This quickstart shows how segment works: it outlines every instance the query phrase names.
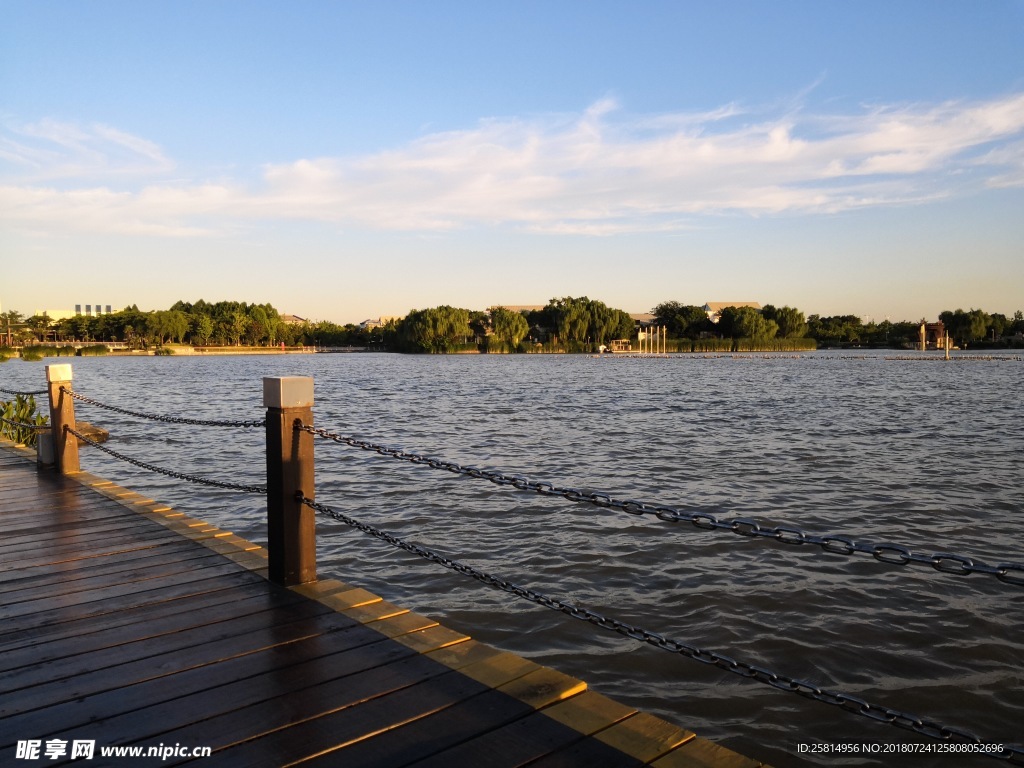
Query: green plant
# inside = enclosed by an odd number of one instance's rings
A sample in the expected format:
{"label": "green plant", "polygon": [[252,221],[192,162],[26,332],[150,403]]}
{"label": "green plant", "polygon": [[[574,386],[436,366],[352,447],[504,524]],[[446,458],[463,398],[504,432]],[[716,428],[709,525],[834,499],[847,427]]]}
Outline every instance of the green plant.
{"label": "green plant", "polygon": [[100,356],[108,354],[109,348],[105,345],[101,344],[99,345],[95,345],[83,347],[77,350],[76,355],[81,357],[86,356]]}
{"label": "green plant", "polygon": [[161,356],[169,356],[174,354],[174,350],[170,348],[166,347],[161,347],[155,350],[154,355]]}
{"label": "green plant", "polygon": [[0,434],[16,442],[29,446],[34,446],[37,441],[37,431],[32,426],[45,426],[48,422],[48,417],[38,413],[34,396],[18,394],[14,400],[8,401],[0,401],[0,409],[3,421],[0,421]]}

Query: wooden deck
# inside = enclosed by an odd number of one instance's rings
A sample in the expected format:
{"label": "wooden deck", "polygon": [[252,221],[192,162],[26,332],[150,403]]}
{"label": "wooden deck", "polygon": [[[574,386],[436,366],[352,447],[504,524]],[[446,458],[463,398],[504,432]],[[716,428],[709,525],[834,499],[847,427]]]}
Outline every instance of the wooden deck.
{"label": "wooden deck", "polygon": [[[193,759],[189,756],[133,758],[101,756],[103,746],[212,748],[212,755],[196,760],[203,766],[410,766],[456,768],[531,766],[628,766],[753,768],[760,765],[680,728],[587,691],[585,683],[479,643],[358,588],[330,579],[299,588],[282,588],[265,580],[266,551],[233,535],[84,472],[69,478],[35,468],[34,455],[5,443],[0,450],[0,764],[176,765]],[[73,740],[95,741],[93,760],[69,759]],[[15,760],[18,741],[41,742],[39,760]],[[55,761],[44,754],[56,739],[67,743],[67,754]]]}

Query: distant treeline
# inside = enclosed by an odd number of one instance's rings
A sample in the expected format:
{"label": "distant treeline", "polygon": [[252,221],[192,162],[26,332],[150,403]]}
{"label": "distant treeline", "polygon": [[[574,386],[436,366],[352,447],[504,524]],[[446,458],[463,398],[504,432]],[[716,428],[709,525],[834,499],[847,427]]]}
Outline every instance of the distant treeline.
{"label": "distant treeline", "polygon": [[[855,346],[902,347],[919,343],[921,326],[927,320],[866,322],[856,315],[824,316],[813,314],[807,317],[795,308],[766,305],[760,311],[745,307],[726,307],[717,323],[711,322],[702,307],[666,302],[655,307],[652,311],[658,324],[666,325],[670,338],[700,338],[812,339],[820,346]],[[960,346],[1020,346],[1024,341],[1024,312],[1017,310],[1011,319],[1000,313],[988,313],[978,309],[967,311],[958,309],[941,311],[938,318],[954,343]]]}
{"label": "distant treeline", "polygon": [[[180,300],[166,310],[143,312],[134,305],[112,314],[76,317],[54,321],[42,314],[27,318],[15,310],[0,314],[0,334],[15,345],[39,342],[123,342],[133,349],[175,343],[202,346],[218,345],[355,347],[410,352],[462,352],[595,351],[616,341],[636,342],[641,329],[628,313],[587,297],[552,298],[542,309],[518,312],[497,306],[486,312],[445,306],[411,310],[406,316],[372,328],[321,321],[286,322],[272,305],[229,301],[188,303]],[[670,351],[784,350],[842,346],[906,347],[918,343],[922,321],[864,322],[856,315],[808,316],[794,307],[766,305],[759,310],[748,307],[725,307],[714,323],[702,307],[669,300],[652,308],[654,326],[665,328]],[[978,309],[940,312],[939,319],[957,346],[1024,346],[1024,315],[1019,309],[1012,318]]]}
{"label": "distant treeline", "polygon": [[12,326],[12,340],[24,343],[29,340],[64,342],[86,341],[125,342],[131,349],[175,343],[199,345],[236,345],[271,346],[283,343],[290,345],[303,343],[303,328],[284,323],[279,312],[270,304],[250,304],[232,301],[208,302],[201,300],[193,303],[178,301],[170,309],[145,312],[132,305],[118,312],[94,316],[84,315],[53,321],[44,315],[36,315],[26,318],[17,312],[0,313],[0,332],[4,333]]}

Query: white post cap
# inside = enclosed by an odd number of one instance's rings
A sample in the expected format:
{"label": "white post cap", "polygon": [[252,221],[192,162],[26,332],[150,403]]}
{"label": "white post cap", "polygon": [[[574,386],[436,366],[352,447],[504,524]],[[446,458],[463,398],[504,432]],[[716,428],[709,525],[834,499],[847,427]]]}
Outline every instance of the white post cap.
{"label": "white post cap", "polygon": [[313,407],[313,377],[263,377],[263,406],[270,408],[286,408]]}
{"label": "white post cap", "polygon": [[52,364],[46,366],[47,380],[48,383],[58,381],[72,381],[72,366],[69,364]]}

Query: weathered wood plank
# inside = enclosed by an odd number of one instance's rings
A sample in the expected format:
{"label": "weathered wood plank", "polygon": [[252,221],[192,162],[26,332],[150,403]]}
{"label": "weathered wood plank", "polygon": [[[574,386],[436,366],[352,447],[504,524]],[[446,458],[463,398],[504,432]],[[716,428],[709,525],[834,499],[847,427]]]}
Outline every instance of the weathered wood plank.
{"label": "weathered wood plank", "polygon": [[284,643],[323,634],[324,626],[313,617],[300,620],[263,626],[251,631],[206,642],[183,644],[172,644],[161,653],[103,669],[88,671],[71,678],[64,678],[38,684],[21,692],[17,697],[5,697],[0,703],[0,717],[43,707],[173,674],[184,670],[203,666]]}
{"label": "weathered wood plank", "polygon": [[229,573],[218,576],[181,574],[169,578],[159,585],[145,590],[124,590],[118,595],[95,596],[96,600],[78,605],[72,610],[62,606],[27,614],[24,607],[11,618],[0,622],[0,636],[10,632],[20,632],[26,629],[77,618],[105,614],[130,608],[185,597],[189,597],[234,586],[241,586],[250,582],[253,577],[251,573]]}
{"label": "weathered wood plank", "polygon": [[252,625],[261,626],[270,621],[267,611],[275,611],[275,622],[288,617],[303,618],[324,613],[308,601],[298,601],[289,605],[253,598],[228,604],[194,605],[186,616],[173,615],[160,619],[105,629],[86,635],[67,637],[5,653],[0,659],[0,687],[12,692],[20,685],[34,685],[38,682],[72,676],[81,670],[90,671],[165,652],[167,637],[173,637],[173,644],[186,644],[200,636],[204,641],[216,639],[220,635],[249,631]]}
{"label": "weathered wood plank", "polygon": [[204,553],[194,550],[176,559],[155,565],[151,563],[124,570],[78,574],[78,578],[69,578],[41,583],[30,583],[14,582],[5,586],[5,604],[10,605],[30,601],[43,608],[47,599],[58,599],[69,606],[71,596],[81,593],[89,593],[116,586],[143,585],[148,582],[182,574],[197,574],[210,568],[221,569],[225,572],[237,571],[239,566],[226,562],[224,558],[210,551]]}
{"label": "weathered wood plank", "polygon": [[191,611],[194,607],[190,599],[195,594],[201,594],[207,605],[224,604],[257,596],[268,598],[264,585],[256,580],[239,585],[213,583],[199,582],[197,591],[185,593],[173,599],[131,606],[118,610],[100,612],[93,615],[80,617],[69,615],[46,624],[20,629],[0,635],[0,652],[5,653],[15,649],[64,637],[84,636],[91,632],[139,622],[157,620],[162,617]]}
{"label": "weathered wood plank", "polygon": [[[312,674],[320,676],[324,667],[334,668],[338,660],[331,657],[385,641],[378,635],[356,624],[266,646],[243,654],[110,690],[105,690],[3,720],[3,724],[27,733],[88,736],[90,728],[101,721],[103,738],[120,743],[137,742],[171,729],[185,728],[191,723],[224,713],[257,696],[278,695],[281,686],[302,685],[303,666],[315,663]],[[372,651],[382,664],[389,660],[384,651]],[[396,647],[391,653],[395,659],[404,652]]]}
{"label": "weathered wood plank", "polygon": [[301,701],[292,702],[291,721],[286,723],[279,715],[268,712],[269,720],[260,720],[268,727],[265,736],[215,751],[213,758],[207,758],[213,765],[236,766],[285,765],[343,745],[358,742],[370,735],[391,731],[399,726],[428,716],[486,691],[483,685],[421,657],[414,658],[380,669],[373,676],[362,673],[347,678],[348,684],[321,699],[314,689],[307,689]]}
{"label": "weathered wood plank", "polygon": [[96,604],[92,609],[102,609],[106,603],[120,599],[146,599],[158,595],[147,595],[148,591],[156,593],[169,587],[181,586],[192,582],[223,577],[249,576],[236,564],[225,561],[220,564],[194,571],[188,570],[168,575],[160,579],[137,584],[121,583],[82,590],[66,594],[54,592],[39,594],[36,600],[13,602],[0,606],[0,621],[16,620],[23,617],[31,624],[38,623],[38,617],[69,613],[80,605],[88,612],[90,604]]}
{"label": "weathered wood plank", "polygon": [[192,542],[180,539],[158,547],[113,555],[104,558],[67,563],[56,569],[48,566],[38,566],[34,569],[0,571],[0,590],[14,590],[29,585],[70,582],[90,578],[96,575],[108,574],[186,562],[217,554],[205,548],[197,549]]}

